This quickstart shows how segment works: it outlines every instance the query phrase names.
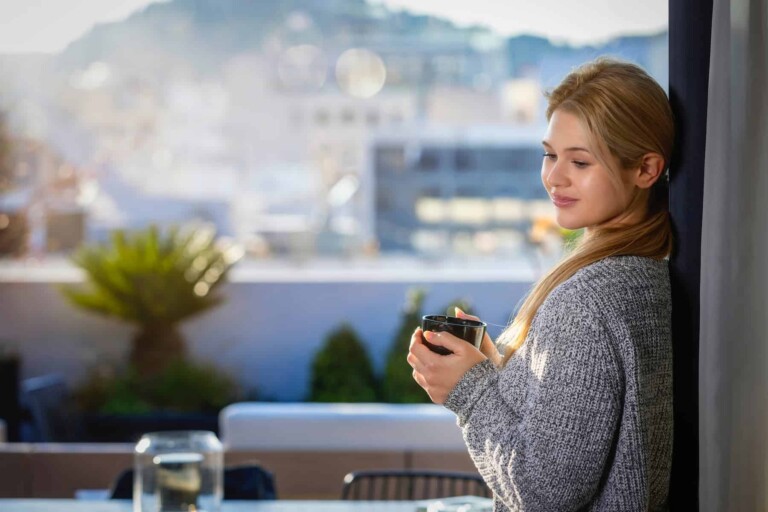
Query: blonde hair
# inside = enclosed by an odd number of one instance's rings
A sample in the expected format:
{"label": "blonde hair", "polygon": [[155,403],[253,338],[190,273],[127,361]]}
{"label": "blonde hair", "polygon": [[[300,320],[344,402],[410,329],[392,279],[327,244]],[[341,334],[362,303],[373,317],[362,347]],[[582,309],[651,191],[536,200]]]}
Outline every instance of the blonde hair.
{"label": "blonde hair", "polygon": [[[648,152],[660,154],[668,166],[674,141],[674,118],[665,92],[646,72],[636,65],[602,57],[581,66],[573,71],[548,95],[547,121],[557,109],[574,114],[584,125],[596,154],[615,180],[619,180],[619,171],[626,169],[637,169]],[[647,212],[645,218],[637,224],[592,227],[558,265],[536,282],[524,300],[514,320],[498,339],[498,344],[505,348],[504,365],[525,340],[537,310],[553,290],[583,267],[609,256],[634,255],[662,259],[670,255],[673,247],[672,229],[669,217],[667,175],[663,174],[647,192],[638,194],[627,208],[633,208],[643,201],[647,201]],[[614,161],[620,168],[610,164]]]}

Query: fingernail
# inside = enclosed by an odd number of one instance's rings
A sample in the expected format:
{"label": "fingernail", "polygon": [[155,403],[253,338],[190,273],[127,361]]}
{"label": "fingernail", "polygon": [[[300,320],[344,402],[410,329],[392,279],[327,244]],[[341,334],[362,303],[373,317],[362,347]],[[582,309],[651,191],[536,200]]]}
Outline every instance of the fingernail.
{"label": "fingernail", "polygon": [[464,313],[459,307],[455,307],[455,313],[458,315],[463,315]]}
{"label": "fingernail", "polygon": [[431,331],[425,331],[423,334],[424,336],[428,341],[432,339],[435,335],[435,333]]}

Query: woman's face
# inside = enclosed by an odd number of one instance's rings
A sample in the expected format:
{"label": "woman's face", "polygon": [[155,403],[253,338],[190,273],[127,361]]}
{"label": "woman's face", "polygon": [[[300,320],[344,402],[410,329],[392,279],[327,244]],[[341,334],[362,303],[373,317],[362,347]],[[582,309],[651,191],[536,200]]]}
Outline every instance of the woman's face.
{"label": "woman's face", "polygon": [[[590,144],[587,132],[578,118],[567,111],[555,110],[551,117],[543,142],[544,152],[541,174],[543,184],[556,207],[556,220],[560,226],[569,229],[587,228],[618,222],[629,215],[628,209],[635,185],[623,177],[625,173],[621,173],[622,181],[620,187],[610,175],[611,171],[598,161]],[[617,162],[611,161],[613,168],[619,168]]]}

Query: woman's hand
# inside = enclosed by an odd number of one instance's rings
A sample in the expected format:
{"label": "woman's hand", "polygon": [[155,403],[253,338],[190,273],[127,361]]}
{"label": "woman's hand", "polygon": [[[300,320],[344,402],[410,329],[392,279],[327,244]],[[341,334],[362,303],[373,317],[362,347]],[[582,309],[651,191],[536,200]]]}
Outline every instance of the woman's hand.
{"label": "woman's hand", "polygon": [[[501,366],[502,358],[495,344],[486,330],[480,349],[483,354],[493,362],[494,366],[499,367]],[[456,317],[461,318],[478,321],[481,321],[478,317],[466,314],[460,308],[456,307],[455,312]]]}
{"label": "woman's hand", "polygon": [[426,331],[425,336],[431,344],[440,345],[452,351],[450,355],[442,355],[432,352],[422,341],[422,329],[418,327],[412,336],[407,361],[413,369],[413,378],[428,394],[434,403],[443,404],[451,391],[466,372],[476,364],[485,360],[486,356],[472,345],[446,332],[438,332]]}

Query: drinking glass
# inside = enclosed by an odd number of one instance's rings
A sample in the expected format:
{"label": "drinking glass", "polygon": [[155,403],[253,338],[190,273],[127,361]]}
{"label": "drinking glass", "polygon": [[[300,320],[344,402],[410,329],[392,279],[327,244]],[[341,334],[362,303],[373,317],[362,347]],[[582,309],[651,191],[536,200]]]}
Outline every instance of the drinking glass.
{"label": "drinking glass", "polygon": [[205,431],[164,431],[144,434],[135,446],[134,469],[133,512],[216,512],[220,510],[223,492],[223,452],[221,443],[213,432]]}

